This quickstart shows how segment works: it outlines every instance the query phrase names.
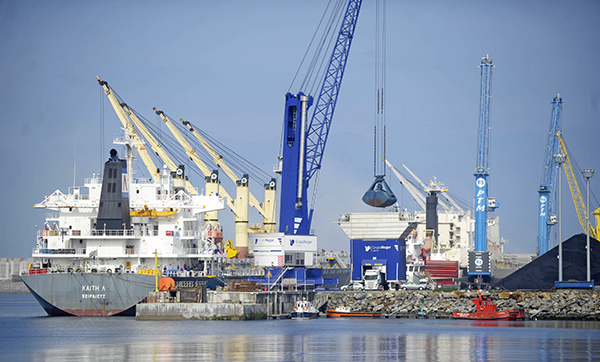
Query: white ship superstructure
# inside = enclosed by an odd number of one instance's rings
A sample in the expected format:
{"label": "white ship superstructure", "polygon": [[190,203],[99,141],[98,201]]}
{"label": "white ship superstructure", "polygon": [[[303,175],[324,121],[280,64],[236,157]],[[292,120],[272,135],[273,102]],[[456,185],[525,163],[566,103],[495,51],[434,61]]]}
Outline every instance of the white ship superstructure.
{"label": "white ship superstructure", "polygon": [[[66,195],[58,190],[33,207],[46,209],[54,211],[46,217],[45,229],[38,231],[37,247],[33,250],[34,258],[41,259],[43,264],[49,264],[51,271],[72,270],[86,272],[104,272],[109,271],[137,272],[141,269],[155,269],[155,252],[160,260],[160,268],[174,269],[191,265],[190,260],[224,257],[219,251],[212,236],[220,234],[219,225],[205,226],[201,218],[203,212],[224,209],[224,200],[217,196],[189,195],[181,185],[183,170],[179,168],[174,176],[165,167],[157,180],[137,178],[128,179],[123,175],[123,194],[129,196],[130,225],[122,224],[122,229],[107,228],[105,223],[99,226],[98,219],[103,181],[99,174],[85,180],[84,186],[72,187]],[[108,192],[117,185],[108,181]]]}

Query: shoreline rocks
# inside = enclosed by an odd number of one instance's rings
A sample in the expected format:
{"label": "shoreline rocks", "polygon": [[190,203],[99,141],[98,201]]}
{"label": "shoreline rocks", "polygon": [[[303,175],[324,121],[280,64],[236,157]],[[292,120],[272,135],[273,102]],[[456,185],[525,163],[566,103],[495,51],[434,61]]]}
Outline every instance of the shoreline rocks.
{"label": "shoreline rocks", "polygon": [[[453,312],[475,312],[475,306],[471,299],[477,298],[477,291],[471,290],[437,291],[391,291],[348,292],[318,292],[316,298],[319,294],[326,293],[327,302],[327,308],[333,309],[339,306],[346,306],[356,311],[367,312],[378,312],[390,316],[417,317],[419,312],[425,312],[428,317],[445,318],[450,318]],[[482,290],[482,298],[489,298],[497,305],[499,310],[524,309],[527,318],[554,320],[600,320],[600,292],[589,290],[516,291],[508,291]]]}

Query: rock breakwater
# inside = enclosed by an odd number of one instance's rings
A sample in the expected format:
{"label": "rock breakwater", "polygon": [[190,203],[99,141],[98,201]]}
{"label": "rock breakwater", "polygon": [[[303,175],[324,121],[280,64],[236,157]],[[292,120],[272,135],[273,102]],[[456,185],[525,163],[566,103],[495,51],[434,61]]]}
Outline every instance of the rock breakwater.
{"label": "rock breakwater", "polygon": [[[384,291],[362,292],[318,292],[315,298],[322,298],[327,300],[327,308],[333,309],[339,306],[349,306],[353,311],[372,312],[381,312],[384,316],[397,317],[417,317],[419,312],[425,312],[428,317],[450,318],[453,312],[475,312],[475,306],[471,300],[477,297],[477,291],[467,290],[456,290],[452,291]],[[509,292],[505,291],[486,290],[481,292],[484,298],[489,298],[497,305],[499,310],[524,309],[527,318],[555,320],[600,320],[600,295],[599,291],[582,290],[524,291]]]}

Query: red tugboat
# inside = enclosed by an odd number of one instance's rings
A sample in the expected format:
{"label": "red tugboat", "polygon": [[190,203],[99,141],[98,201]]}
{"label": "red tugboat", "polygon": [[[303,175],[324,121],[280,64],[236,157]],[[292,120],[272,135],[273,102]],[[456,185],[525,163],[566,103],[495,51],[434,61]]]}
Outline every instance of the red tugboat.
{"label": "red tugboat", "polygon": [[492,303],[490,298],[483,299],[479,290],[478,293],[478,298],[471,299],[477,308],[475,313],[452,312],[452,317],[455,319],[486,320],[521,320],[525,318],[525,313],[523,309],[517,309],[502,311],[497,311],[497,305]]}

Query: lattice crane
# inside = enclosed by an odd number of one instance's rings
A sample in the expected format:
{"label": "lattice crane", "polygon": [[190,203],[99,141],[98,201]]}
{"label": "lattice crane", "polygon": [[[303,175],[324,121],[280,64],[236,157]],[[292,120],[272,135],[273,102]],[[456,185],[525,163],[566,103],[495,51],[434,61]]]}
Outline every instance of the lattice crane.
{"label": "lattice crane", "polygon": [[542,183],[538,189],[539,196],[538,241],[538,255],[544,255],[548,250],[548,241],[551,228],[556,222],[556,216],[553,215],[556,190],[555,185],[559,168],[554,159],[554,155],[560,153],[561,112],[562,114],[563,101],[559,94],[553,98],[552,105],[553,105],[552,118],[548,135],[546,158],[542,179]]}
{"label": "lattice crane", "polygon": [[349,0],[325,75],[310,123],[308,121],[308,110],[313,102],[313,97],[302,92],[295,94],[287,93],[285,105],[283,150],[281,158],[281,182],[279,232],[289,235],[295,234],[302,235],[309,235],[314,207],[314,200],[316,193],[316,180],[313,189],[313,201],[310,205],[307,201],[307,190],[312,179],[320,171],[322,159],[348,56],[362,1],[358,0]]}

